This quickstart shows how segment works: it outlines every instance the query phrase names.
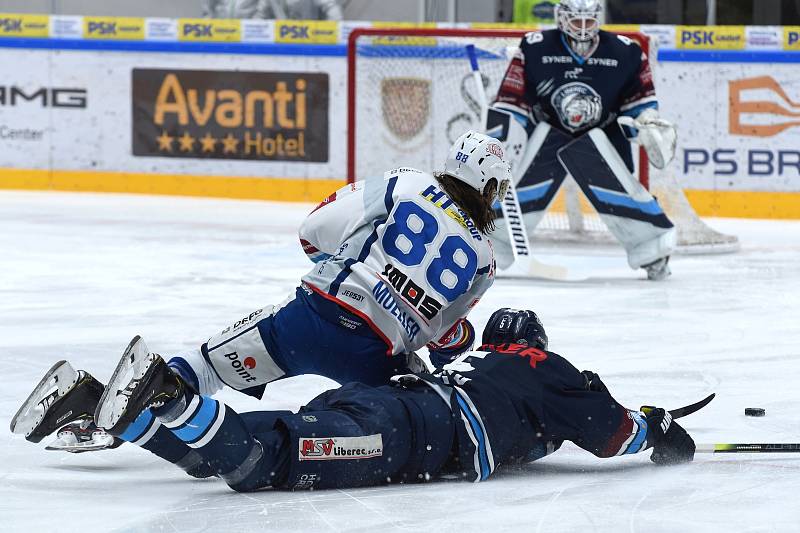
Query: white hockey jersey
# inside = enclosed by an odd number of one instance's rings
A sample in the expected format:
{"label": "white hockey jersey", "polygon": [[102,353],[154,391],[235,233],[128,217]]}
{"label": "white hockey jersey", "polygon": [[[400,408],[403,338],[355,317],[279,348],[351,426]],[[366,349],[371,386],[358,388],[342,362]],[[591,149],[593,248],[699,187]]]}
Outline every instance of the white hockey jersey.
{"label": "white hockey jersey", "polygon": [[316,265],[302,280],[312,290],[364,319],[377,334],[387,342],[393,354],[405,353],[419,349],[431,340],[439,339],[458,320],[463,318],[492,284],[495,270],[493,252],[488,239],[478,231],[473,222],[444,192],[432,175],[410,168],[398,168],[386,173],[383,179],[370,179],[345,186],[329,197],[312,212],[301,226],[300,239],[305,251]]}

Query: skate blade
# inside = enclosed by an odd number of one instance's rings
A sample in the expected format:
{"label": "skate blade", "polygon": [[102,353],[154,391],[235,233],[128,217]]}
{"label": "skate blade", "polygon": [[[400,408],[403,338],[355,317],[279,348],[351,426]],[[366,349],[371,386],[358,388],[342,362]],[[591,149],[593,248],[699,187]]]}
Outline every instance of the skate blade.
{"label": "skate blade", "polygon": [[124,413],[128,402],[128,397],[124,392],[135,380],[140,379],[145,374],[142,370],[142,363],[144,362],[144,372],[149,365],[145,361],[150,354],[147,346],[141,337],[137,335],[132,340],[124,352],[101,397],[97,406],[94,419],[97,426],[106,430],[112,430]]}
{"label": "skate blade", "polygon": [[75,442],[67,442],[59,438],[55,440],[45,447],[45,450],[52,451],[62,451],[72,453],[80,453],[101,450],[111,448],[114,443],[114,437],[106,433],[97,432],[98,434],[93,436],[93,440],[81,443]]}
{"label": "skate blade", "polygon": [[12,433],[29,436],[41,422],[48,408],[57,400],[65,395],[77,382],[80,374],[67,362],[62,360],[54,364],[37,385],[12,419],[10,426]]}

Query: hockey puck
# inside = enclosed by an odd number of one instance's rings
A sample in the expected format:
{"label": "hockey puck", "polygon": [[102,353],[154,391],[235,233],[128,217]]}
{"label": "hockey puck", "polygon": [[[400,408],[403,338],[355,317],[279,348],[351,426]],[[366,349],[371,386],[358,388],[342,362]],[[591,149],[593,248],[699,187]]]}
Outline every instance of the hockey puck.
{"label": "hockey puck", "polygon": [[765,416],[765,409],[761,408],[745,408],[745,415],[748,416],[757,417],[761,417]]}

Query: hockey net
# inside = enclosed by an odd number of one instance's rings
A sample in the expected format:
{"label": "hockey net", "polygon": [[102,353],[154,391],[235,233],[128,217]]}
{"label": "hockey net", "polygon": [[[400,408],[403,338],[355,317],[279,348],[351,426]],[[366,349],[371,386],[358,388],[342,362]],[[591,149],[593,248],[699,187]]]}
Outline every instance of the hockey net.
{"label": "hockey net", "polygon": [[[466,50],[468,43],[475,46],[485,90],[490,102],[496,94],[508,63],[525,32],[520,30],[417,28],[357,28],[350,34],[348,44],[348,182],[379,175],[394,166],[409,166],[430,171],[440,169],[449,146],[467,129],[482,130],[480,100]],[[636,149],[637,177],[657,198],[678,229],[678,251],[700,253],[726,252],[738,249],[738,239],[716,232],[699,219],[671,172],[650,169],[644,150]],[[585,243],[613,242],[613,237],[569,176],[533,236],[533,240]],[[655,45],[642,33],[623,33],[628,37],[637,41],[650,58],[653,70],[657,69]]]}

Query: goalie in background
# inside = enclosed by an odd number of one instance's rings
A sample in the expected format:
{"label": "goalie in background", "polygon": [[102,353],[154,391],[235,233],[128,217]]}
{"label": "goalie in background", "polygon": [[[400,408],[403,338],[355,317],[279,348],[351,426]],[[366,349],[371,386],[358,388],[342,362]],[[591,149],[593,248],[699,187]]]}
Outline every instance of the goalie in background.
{"label": "goalie in background", "polygon": [[[649,280],[662,280],[670,274],[668,261],[676,242],[676,230],[655,199],[635,178],[631,142],[637,142],[646,150],[650,163],[657,168],[664,168],[675,155],[676,129],[660,117],[648,58],[639,45],[629,38],[600,30],[601,3],[597,0],[562,0],[555,10],[558,29],[531,32],[525,35],[509,65],[487,117],[487,133],[505,143],[527,231],[532,234],[569,172],[611,232],[625,248],[631,269],[645,268]],[[502,252],[510,246],[497,246],[498,267],[506,269],[508,260]],[[504,231],[496,231],[491,238],[501,241],[506,238]]]}

